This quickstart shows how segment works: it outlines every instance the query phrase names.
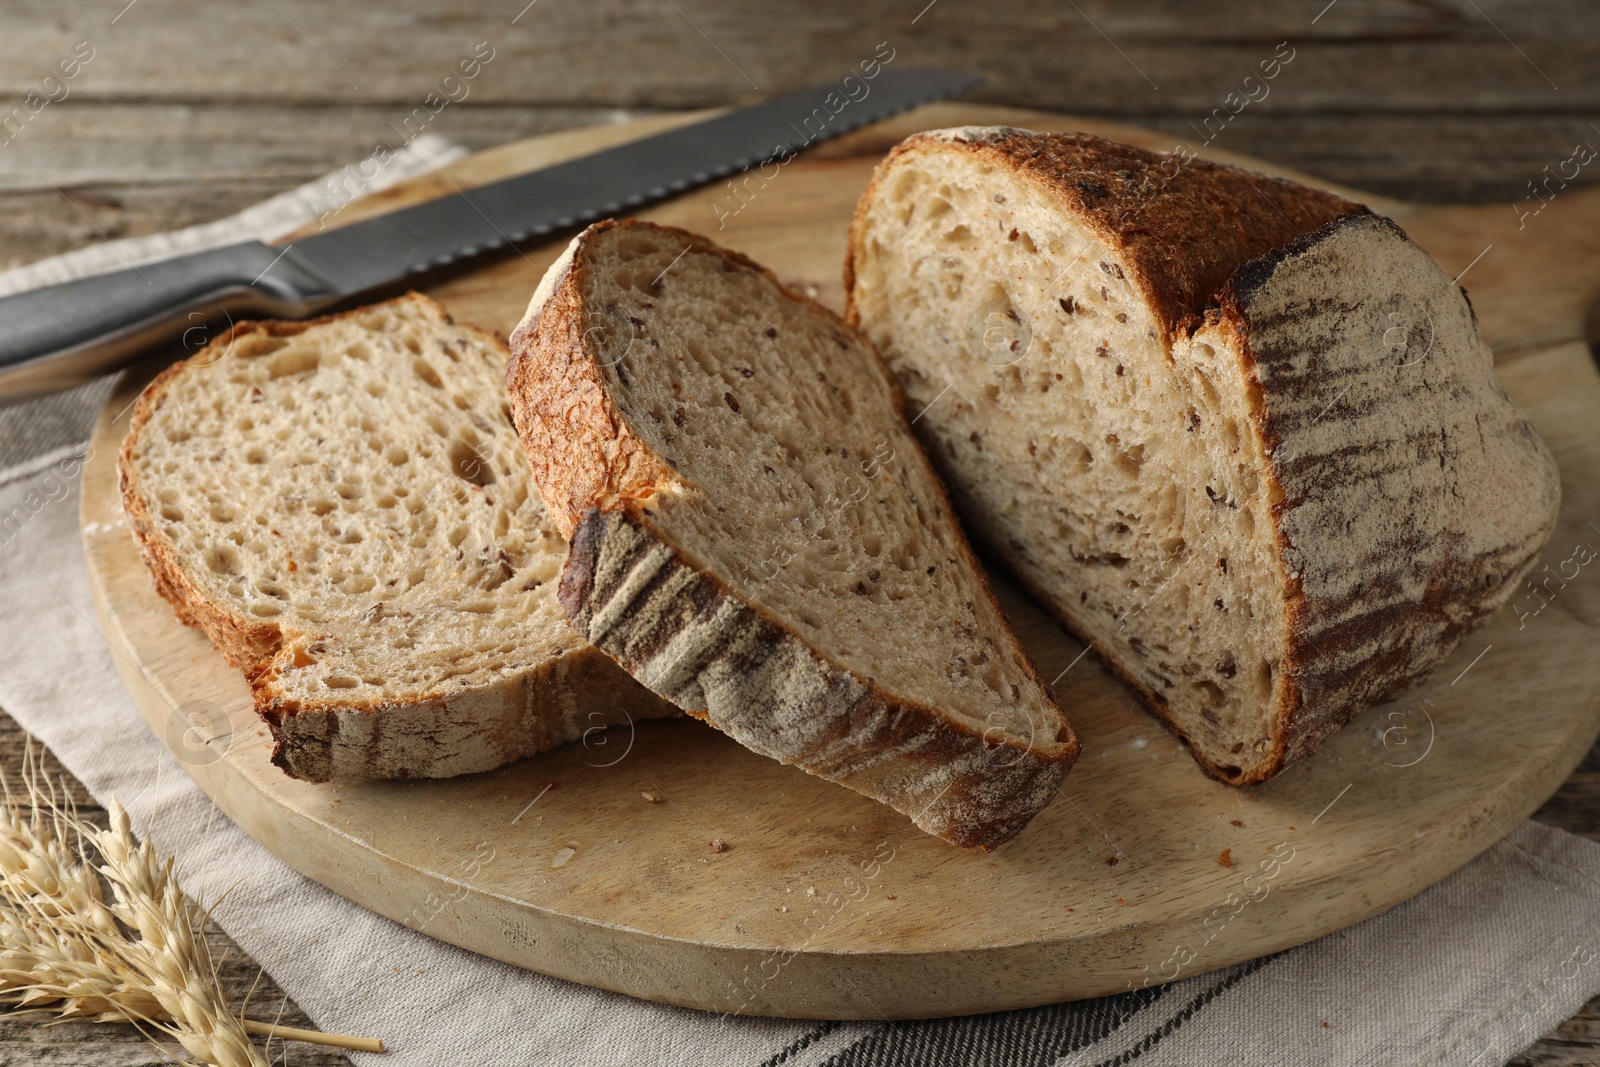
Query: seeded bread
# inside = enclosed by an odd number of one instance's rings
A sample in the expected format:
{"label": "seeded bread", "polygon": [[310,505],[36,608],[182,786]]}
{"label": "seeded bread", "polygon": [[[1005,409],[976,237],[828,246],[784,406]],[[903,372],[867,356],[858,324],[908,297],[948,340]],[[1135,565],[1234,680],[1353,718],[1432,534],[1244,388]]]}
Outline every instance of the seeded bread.
{"label": "seeded bread", "polygon": [[453,324],[436,302],[412,295],[312,322],[244,322],[152,382],[137,403],[119,458],[121,494],[135,539],[160,591],[185,623],[203,629],[233,666],[243,671],[275,741],[274,762],[294,777],[315,781],[448,776],[492,768],[615,723],[675,713],[573,632],[555,598],[565,546],[531,485],[503,395],[505,344],[486,332]]}
{"label": "seeded bread", "polygon": [[1057,704],[1005,623],[932,471],[900,415],[898,391],[870,347],[832,313],[787,289],[757,264],[687,231],[629,221],[588,227],[548,271],[515,333],[507,378],[515,421],[545,500],[572,546],[561,584],[561,601],[580,631],[649,687],[752,749],[890,804],[929,832],[961,845],[992,847],[1012,837],[1053,798],[1079,747]]}
{"label": "seeded bread", "polygon": [[1182,738],[1208,773],[1232,783],[1268,780],[1362,710],[1425,676],[1512,593],[1554,528],[1560,493],[1552,456],[1500,387],[1465,293],[1391,222],[1334,195],[1235,168],[1167,157],[1084,135],[968,127],[913,136],[882,162],[854,217],[846,275],[850,321],[869,335],[904,388],[921,437],[976,534]]}

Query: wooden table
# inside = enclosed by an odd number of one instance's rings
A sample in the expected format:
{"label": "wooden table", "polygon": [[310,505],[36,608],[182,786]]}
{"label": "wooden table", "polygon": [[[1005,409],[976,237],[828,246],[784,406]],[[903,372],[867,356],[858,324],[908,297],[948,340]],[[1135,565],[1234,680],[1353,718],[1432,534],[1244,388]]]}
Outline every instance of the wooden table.
{"label": "wooden table", "polygon": [[[974,99],[1128,120],[1201,144],[1205,120],[1263,59],[1293,51],[1267,92],[1225,123],[1214,143],[1378,193],[1434,202],[1520,201],[1583,141],[1600,148],[1600,8],[1572,0],[1530,5],[1508,0],[1223,2],[1200,8],[1177,0],[1115,6],[1108,0],[974,4],[973,0],[821,0],[785,5],[706,0],[576,3],[553,0],[390,0],[358,9],[294,0],[220,4],[183,0],[17,0],[0,7],[0,102],[0,146],[0,265],[13,266],[99,241],[204,222],[316,177],[423,126],[475,149],[543,132],[674,109],[745,102],[844,72],[887,42],[900,66],[959,66],[988,76]],[[170,1063],[127,1028],[82,1024],[50,1029],[0,1016],[0,1063]],[[1596,750],[1536,818],[1600,840],[1600,749]],[[1513,1062],[1526,1065],[1595,1063],[1600,1057],[1600,997]],[[493,57],[437,114],[415,110],[473,50]],[[223,977],[241,992],[257,970],[216,930],[213,948],[233,952]],[[18,774],[24,734],[0,717],[0,769]],[[289,1054],[294,1064],[345,1064],[345,1059],[296,1044]],[[74,78],[45,84],[54,63],[80,55]],[[23,104],[30,91],[57,98],[33,113]],[[1600,162],[1582,169],[1572,185],[1600,181]],[[77,800],[91,819],[104,816],[80,790]],[[282,999],[267,981],[254,1002]],[[291,1005],[284,1022],[307,1025]]]}

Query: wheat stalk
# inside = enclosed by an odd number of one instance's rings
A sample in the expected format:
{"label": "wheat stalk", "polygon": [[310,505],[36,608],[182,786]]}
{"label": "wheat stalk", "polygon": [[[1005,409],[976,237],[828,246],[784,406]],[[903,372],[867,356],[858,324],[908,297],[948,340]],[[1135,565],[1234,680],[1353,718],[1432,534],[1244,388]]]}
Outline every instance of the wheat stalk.
{"label": "wheat stalk", "polygon": [[[98,1021],[126,1021],[177,1041],[191,1056],[217,1067],[266,1067],[267,1062],[248,1038],[249,1032],[382,1052],[382,1042],[294,1029],[239,1018],[228,1009],[207,943],[200,934],[206,914],[177,889],[173,861],[160,859],[148,838],[140,844],[132,834],[128,815],[114,799],[107,802],[111,826],[103,831],[82,823],[33,769],[30,746],[24,773],[28,814],[0,775],[0,998],[26,1010]],[[103,862],[96,869],[86,856],[91,846]],[[112,892],[109,902],[102,888],[101,876]]]}

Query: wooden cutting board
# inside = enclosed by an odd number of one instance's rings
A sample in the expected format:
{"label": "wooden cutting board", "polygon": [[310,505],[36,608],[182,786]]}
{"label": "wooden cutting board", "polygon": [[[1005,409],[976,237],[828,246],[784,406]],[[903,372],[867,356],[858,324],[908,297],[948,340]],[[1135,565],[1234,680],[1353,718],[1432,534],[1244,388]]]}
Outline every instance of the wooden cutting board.
{"label": "wooden cutting board", "polygon": [[[1052,621],[999,578],[1001,602],[1083,738],[1083,756],[1057,800],[1013,842],[991,854],[963,851],[916,831],[903,816],[839,787],[756,756],[696,722],[642,722],[491,773],[445,781],[319,786],[289,780],[268,763],[269,741],[239,676],[155,594],[118,508],[114,460],[131,401],[154,367],[132,374],[104,409],[84,483],[82,523],[94,593],[119,669],[150,725],[227,815],[296,869],[372,910],[469,949],[577,982],[712,1011],[831,1018],[923,1017],[1006,1009],[1105,994],[1200,973],[1308,941],[1382,911],[1446,877],[1534,811],[1579,762],[1600,729],[1600,545],[1600,382],[1584,340],[1586,316],[1600,287],[1600,191],[1562,191],[1535,217],[1502,205],[1432,209],[1353,194],[1392,215],[1469,288],[1510,394],[1530,415],[1561,463],[1564,505],[1537,593],[1527,589],[1420,688],[1348,725],[1315,756],[1262,787],[1235,790],[1206,778],[1170,736]],[[1160,149],[1174,146],[1167,136],[1063,115],[938,104],[818,148],[737,197],[725,186],[694,191],[642,214],[709,233],[837,308],[847,219],[874,163],[893,142],[917,129],[973,122],[1088,130]],[[336,224],[620,142],[686,120],[679,116],[552,135],[478,154],[448,171],[346,207]],[[505,255],[429,289],[460,319],[508,332],[563,240]]]}

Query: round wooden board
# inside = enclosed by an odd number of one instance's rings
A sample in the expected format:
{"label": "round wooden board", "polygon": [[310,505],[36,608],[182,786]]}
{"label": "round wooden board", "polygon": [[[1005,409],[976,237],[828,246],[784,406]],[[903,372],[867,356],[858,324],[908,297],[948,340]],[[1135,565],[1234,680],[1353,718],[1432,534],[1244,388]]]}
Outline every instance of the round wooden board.
{"label": "round wooden board", "polygon": [[[1559,578],[1513,602],[1419,689],[1354,721],[1315,755],[1264,786],[1236,790],[1206,778],[1174,739],[1051,620],[997,576],[1001,603],[1082,737],[1083,755],[1057,800],[1014,841],[991,854],[963,851],[916,831],[901,815],[837,786],[760,758],[694,721],[642,722],[491,773],[451,780],[316,786],[289,779],[270,764],[267,730],[254,716],[243,679],[155,593],[119,510],[114,463],[130,403],[156,366],[131,373],[101,415],[84,481],[82,525],[93,589],[119,669],[148,721],[222,810],[291,866],[371,910],[477,952],[578,982],[705,1010],[820,1018],[916,1018],[1014,1008],[1105,994],[1203,972],[1308,941],[1386,909],[1447,876],[1529,814],[1568,776],[1600,730],[1600,581],[1580,545],[1600,546],[1600,382],[1582,339],[1583,316],[1600,278],[1600,197],[1571,195],[1551,206],[1541,237],[1517,240],[1507,208],[1429,209],[1377,201],[1454,271],[1497,238],[1505,250],[1475,267],[1473,298],[1502,359],[1500,376],[1554,449],[1563,473],[1563,516],[1544,559]],[[710,233],[837,306],[845,224],[872,165],[888,145],[914,129],[973,121],[1092,130],[1164,148],[1171,138],[1058,115],[943,104],[867,129],[807,154],[737,201],[726,188],[699,190],[643,214]],[[503,257],[430,289],[460,319],[508,331],[560,243]],[[683,121],[676,117],[546,137],[481,154],[455,166],[450,178],[464,187]],[[346,209],[338,224],[449,189],[427,178]]]}

